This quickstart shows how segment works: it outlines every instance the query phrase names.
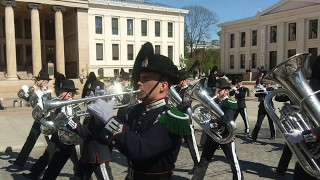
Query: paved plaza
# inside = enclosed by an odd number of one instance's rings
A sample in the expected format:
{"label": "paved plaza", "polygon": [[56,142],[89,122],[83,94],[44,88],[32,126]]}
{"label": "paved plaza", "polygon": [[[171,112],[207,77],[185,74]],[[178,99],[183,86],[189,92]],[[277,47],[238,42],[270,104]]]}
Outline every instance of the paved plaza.
{"label": "paved plaza", "polygon": [[[276,166],[280,158],[284,145],[284,139],[278,132],[276,139],[270,141],[270,132],[267,119],[264,120],[263,125],[258,138],[258,141],[254,142],[247,138],[247,136],[243,135],[244,125],[240,116],[236,120],[237,126],[236,145],[240,166],[245,178],[249,180],[264,179],[292,179],[293,168],[296,161],[295,157],[291,160],[288,171],[285,178],[280,178],[269,169]],[[26,165],[23,169],[18,169],[7,162],[8,160],[16,158],[27,136],[33,121],[31,117],[31,108],[25,107],[18,107],[14,108],[9,108],[4,111],[0,111],[0,180],[23,180],[24,178],[21,174],[28,171],[30,168],[43,152],[46,144],[43,137],[41,136],[31,154]],[[206,179],[215,179],[219,180],[232,179],[231,169],[227,163],[222,150],[217,150],[206,174]],[[186,147],[182,147],[174,171],[175,179],[180,180],[191,179],[192,175],[190,171],[193,167],[193,163],[189,152]],[[126,172],[126,162],[125,157],[115,150],[113,150],[113,157],[111,165],[114,178],[118,180],[124,179]],[[247,101],[250,130],[252,130],[256,121],[258,103],[256,99],[252,99]],[[72,175],[73,164],[69,160],[58,178],[62,180],[69,179]],[[200,139],[201,131],[197,128],[196,135],[198,142]]]}

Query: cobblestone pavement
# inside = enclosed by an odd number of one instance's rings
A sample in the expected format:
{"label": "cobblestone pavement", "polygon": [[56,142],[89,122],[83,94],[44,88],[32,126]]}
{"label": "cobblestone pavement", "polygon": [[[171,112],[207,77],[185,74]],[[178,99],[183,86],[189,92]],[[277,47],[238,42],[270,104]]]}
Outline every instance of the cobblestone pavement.
{"label": "cobblestone pavement", "polygon": [[[291,160],[288,171],[285,178],[281,178],[274,174],[270,169],[272,167],[276,167],[279,161],[284,145],[284,139],[278,132],[276,139],[270,141],[270,132],[267,119],[264,120],[257,142],[253,142],[244,135],[243,136],[244,126],[240,116],[237,118],[236,143],[237,152],[241,169],[244,175],[244,178],[249,180],[264,179],[292,179],[293,168],[296,161],[295,157]],[[45,148],[41,147],[33,150],[24,169],[16,169],[16,167],[9,164],[7,160],[16,158],[18,153],[17,151],[10,152],[10,148],[8,148],[6,153],[0,153],[0,180],[11,180],[9,179],[22,180],[24,179],[21,174],[28,171],[37,158],[41,155]],[[230,167],[226,162],[226,158],[221,150],[217,150],[213,159],[207,171],[205,179],[215,179],[219,180],[232,179],[232,175]],[[180,180],[191,179],[192,175],[190,171],[193,167],[193,163],[188,150],[186,147],[182,147],[178,158],[174,172],[176,180]],[[113,159],[111,164],[113,175],[116,180],[125,178],[126,172],[126,161],[123,155],[115,150],[113,153]],[[247,101],[250,130],[252,130],[256,121],[258,102],[254,101]],[[68,162],[57,179],[69,179],[72,175],[73,164],[69,161]],[[196,139],[199,141],[201,133],[200,130],[196,130]]]}

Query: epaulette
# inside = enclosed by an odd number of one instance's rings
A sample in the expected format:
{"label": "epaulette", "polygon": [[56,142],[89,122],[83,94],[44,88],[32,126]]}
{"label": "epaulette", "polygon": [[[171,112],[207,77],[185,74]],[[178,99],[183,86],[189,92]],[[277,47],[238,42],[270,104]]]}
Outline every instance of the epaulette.
{"label": "epaulette", "polygon": [[249,88],[245,87],[242,88],[246,91],[249,91]]}
{"label": "epaulette", "polygon": [[229,97],[224,101],[224,106],[231,109],[237,110],[238,109],[238,105],[236,101],[235,101]]}
{"label": "epaulette", "polygon": [[159,124],[163,124],[167,127],[168,131],[172,133],[177,135],[184,136],[189,135],[191,132],[189,122],[189,116],[186,114],[180,111],[179,110],[177,107],[170,105],[166,105],[167,110],[158,116],[157,121]]}

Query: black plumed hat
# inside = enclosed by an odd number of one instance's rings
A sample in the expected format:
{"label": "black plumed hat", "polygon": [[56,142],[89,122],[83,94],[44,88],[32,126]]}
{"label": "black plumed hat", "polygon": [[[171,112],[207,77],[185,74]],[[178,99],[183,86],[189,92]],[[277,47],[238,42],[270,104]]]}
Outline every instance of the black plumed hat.
{"label": "black plumed hat", "polygon": [[153,54],[148,58],[141,62],[141,69],[140,73],[143,72],[153,72],[161,74],[166,76],[170,78],[173,84],[178,84],[180,80],[177,67],[173,64],[173,61],[169,58],[165,56],[156,54]]}
{"label": "black plumed hat", "polygon": [[184,69],[182,69],[178,71],[180,81],[181,80],[183,80],[189,78],[188,74],[187,73]]}
{"label": "black plumed hat", "polygon": [[79,89],[77,88],[75,88],[75,84],[74,84],[73,80],[67,79],[63,80],[62,80],[60,88],[60,90],[65,90],[73,92],[77,92],[75,91]]}
{"label": "black plumed hat", "polygon": [[221,89],[230,89],[230,85],[228,81],[224,78],[220,78],[217,80],[216,87],[216,88]]}
{"label": "black plumed hat", "polygon": [[39,73],[38,76],[35,77],[36,80],[49,80],[47,81],[51,80],[49,77],[49,75],[47,71],[44,70],[46,69],[42,69]]}
{"label": "black plumed hat", "polygon": [[91,91],[87,89],[89,88],[88,87],[91,82],[98,80],[97,79],[97,78],[94,72],[90,72],[88,77],[84,85],[82,93],[82,98],[84,98],[87,94],[88,91]]}

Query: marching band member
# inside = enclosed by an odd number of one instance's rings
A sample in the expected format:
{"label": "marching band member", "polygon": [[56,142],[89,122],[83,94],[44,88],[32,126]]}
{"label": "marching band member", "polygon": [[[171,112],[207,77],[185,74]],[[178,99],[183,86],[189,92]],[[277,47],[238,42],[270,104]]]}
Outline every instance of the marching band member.
{"label": "marching band member", "polygon": [[[203,180],[210,162],[216,150],[220,145],[231,167],[233,175],[233,179],[236,180],[243,179],[243,175],[241,171],[236,152],[235,146],[235,142],[233,141],[229,143],[225,144],[220,144],[216,142],[208,136],[205,143],[201,157],[200,161],[197,165],[194,171],[194,175],[191,180]],[[220,124],[226,124],[231,121],[234,121],[234,115],[237,108],[237,103],[228,97],[230,86],[228,82],[225,78],[219,78],[217,81],[218,86],[217,87],[217,92],[218,98],[215,100],[222,110],[223,110],[224,114],[221,118],[214,120],[210,123],[210,127],[216,127]],[[223,133],[228,133],[227,131]]]}
{"label": "marching band member", "polygon": [[267,94],[273,90],[273,88],[272,87],[268,87],[265,89],[264,87],[262,90],[256,91],[258,92],[254,95],[258,97],[260,102],[259,105],[257,121],[251,135],[248,136],[254,141],[258,140],[257,139],[258,134],[261,128],[262,123],[265,117],[266,116],[267,116],[271,133],[271,135],[270,139],[275,139],[276,135],[276,130],[274,126],[273,122],[269,115],[268,115],[266,110],[264,106],[264,99]]}
{"label": "marching band member", "polygon": [[[129,167],[126,179],[141,180],[159,179],[168,180],[173,179],[173,170],[175,165],[182,141],[182,137],[190,133],[189,124],[189,117],[174,107],[167,104],[165,100],[169,92],[170,85],[179,83],[177,72],[177,68],[169,58],[161,55],[153,54],[153,47],[151,43],[146,43],[140,51],[136,60],[133,70],[133,82],[136,82],[140,90],[141,90],[137,98],[143,102],[138,104],[131,109],[126,116],[127,120],[113,115],[114,101],[106,102],[100,99],[93,102],[88,106],[89,112],[95,116],[105,124],[104,128],[98,137],[102,141],[113,145],[123,154],[127,157]],[[150,48],[150,53],[144,51]]]}
{"label": "marching band member", "polygon": [[233,91],[230,92],[230,95],[234,93],[235,95],[235,99],[237,100],[238,108],[235,114],[235,115],[234,119],[236,120],[240,112],[240,114],[243,120],[245,127],[244,135],[245,134],[249,134],[249,129],[248,114],[247,112],[245,98],[246,94],[249,90],[249,89],[243,86],[243,84],[242,80],[237,80],[235,85],[236,85],[233,90]]}
{"label": "marching band member", "polygon": [[[93,116],[91,115],[84,120],[84,124],[74,122],[71,118],[67,123],[66,127],[74,132],[84,139],[82,146],[82,151],[80,160],[73,179],[86,180],[90,179],[93,172],[94,172],[98,180],[114,180],[111,172],[111,168],[109,164],[111,160],[111,154],[112,146],[103,144],[94,139],[94,134],[100,131],[103,126],[101,122]],[[90,81],[88,79],[85,86],[83,90],[83,94],[87,94],[88,97],[90,92],[94,92],[97,87],[100,87],[100,89],[104,89],[104,83],[99,81],[95,79]]]}
{"label": "marching band member", "polygon": [[[199,153],[196,140],[195,137],[194,131],[194,127],[192,123],[192,121],[190,118],[190,126],[191,134],[189,135],[184,136],[184,139],[187,145],[192,158],[194,163],[194,168],[199,161],[200,160]],[[184,98],[185,92],[188,87],[188,76],[186,71],[185,70],[181,70],[177,73],[179,73],[180,82],[179,83],[175,88],[178,93],[183,100]],[[191,106],[192,100],[189,101],[184,103],[180,103],[178,106],[178,109],[185,113],[186,110]]]}
{"label": "marching band member", "polygon": [[[22,173],[23,176],[29,179],[39,179],[40,175],[41,176],[52,157],[56,149],[55,143],[53,141],[49,140],[47,140],[47,143],[48,145],[43,153],[31,168],[30,171],[30,173]],[[61,96],[60,95],[60,87],[61,81],[65,79],[65,77],[64,75],[57,72],[56,75],[54,85],[55,83],[55,92],[57,97]],[[48,120],[52,121],[56,118],[57,114],[55,113],[49,113],[46,118]],[[46,138],[46,139],[50,139],[52,136],[53,135],[49,135],[50,138]],[[40,128],[44,128],[42,124]]]}
{"label": "marching band member", "polygon": [[[312,147],[316,145],[317,147],[320,141],[319,139],[320,133],[320,127],[317,127],[312,129],[303,131],[295,130],[293,130],[289,132],[284,134],[287,138],[290,144],[295,144],[300,142],[301,141],[305,141],[306,145]],[[313,91],[316,91],[320,90],[320,56],[318,56],[312,67],[312,71],[309,83],[310,86]],[[305,180],[311,180],[316,179],[304,171],[300,164],[297,162],[295,166],[293,179],[296,180],[304,179]],[[318,92],[317,97],[319,101],[320,99],[320,95]]]}
{"label": "marching band member", "polygon": [[[11,160],[9,160],[10,163],[18,166],[19,167],[24,167],[25,164],[40,134],[41,134],[40,127],[41,126],[39,122],[34,121],[34,122],[31,128],[28,136],[16,160],[15,161]],[[48,84],[50,80],[48,72],[47,72],[42,69],[39,73],[37,77],[35,77],[35,85],[40,88],[40,89],[36,91],[36,95],[38,96],[38,104],[42,106],[42,97],[45,95],[51,96],[51,92],[48,88]]]}
{"label": "marching band member", "polygon": [[[54,133],[52,136],[51,140],[55,143],[56,147],[56,150],[52,156],[51,160],[48,165],[48,167],[45,171],[42,179],[45,180],[51,180],[56,179],[65,164],[69,158],[72,160],[74,167],[75,167],[77,167],[78,161],[77,153],[75,147],[75,145],[68,145],[63,143],[60,139],[58,135],[58,133]],[[77,88],[76,89],[74,83],[72,80],[67,79],[63,80],[62,79],[60,90],[60,96],[59,96],[61,100],[72,100],[72,99],[76,92]],[[55,113],[58,117],[60,113],[62,113],[69,118],[71,118],[76,122],[80,121],[78,120],[80,119],[75,120],[75,118],[72,118],[72,109],[71,105],[70,105],[57,109]],[[58,130],[58,132],[63,132],[60,130]],[[76,169],[74,168],[74,172]]]}

